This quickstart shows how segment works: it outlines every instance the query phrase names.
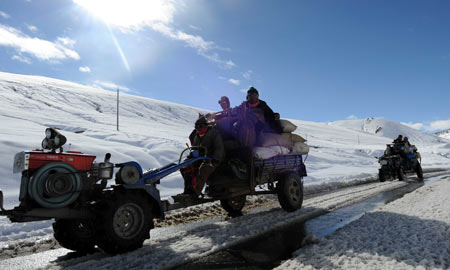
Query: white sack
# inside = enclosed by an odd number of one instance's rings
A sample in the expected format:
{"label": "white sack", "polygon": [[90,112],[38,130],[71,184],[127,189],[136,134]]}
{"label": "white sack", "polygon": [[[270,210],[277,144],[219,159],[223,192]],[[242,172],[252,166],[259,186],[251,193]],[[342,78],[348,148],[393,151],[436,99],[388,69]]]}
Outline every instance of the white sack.
{"label": "white sack", "polygon": [[293,147],[292,146],[292,141],[284,135],[275,133],[263,133],[259,136],[258,141],[258,145],[263,147],[276,146],[283,146],[289,148]]}
{"label": "white sack", "polygon": [[282,136],[285,137],[285,138],[293,143],[298,142],[302,142],[302,143],[306,142],[306,139],[305,139],[299,135],[290,133],[282,133]]}
{"label": "white sack", "polygon": [[292,153],[306,154],[309,153],[309,146],[307,144],[300,142],[296,142],[295,144],[294,142],[292,149]]}
{"label": "white sack", "polygon": [[285,134],[286,133],[292,132],[296,130],[297,126],[295,125],[289,121],[284,119],[281,119],[279,120],[282,128],[282,130]]}
{"label": "white sack", "polygon": [[275,156],[280,155],[288,154],[290,152],[288,148],[280,146],[272,146],[268,147],[254,147],[253,150],[254,157],[260,159],[268,159]]}

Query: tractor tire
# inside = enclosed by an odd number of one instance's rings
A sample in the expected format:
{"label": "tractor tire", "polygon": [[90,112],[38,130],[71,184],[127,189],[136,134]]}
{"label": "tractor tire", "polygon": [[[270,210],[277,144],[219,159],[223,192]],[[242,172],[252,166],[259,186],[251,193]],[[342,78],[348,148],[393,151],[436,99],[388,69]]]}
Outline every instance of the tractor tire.
{"label": "tractor tire", "polygon": [[279,180],[277,184],[277,190],[278,200],[282,208],[286,211],[291,212],[300,209],[302,205],[303,201],[303,185],[302,178],[296,173],[291,173],[284,175],[283,179]]}
{"label": "tractor tire", "polygon": [[379,181],[381,182],[385,182],[386,180],[386,178],[385,173],[384,173],[380,171],[379,174]]}
{"label": "tractor tire", "polygon": [[398,177],[399,181],[401,181],[405,180],[405,175],[403,169],[404,168],[399,168],[397,172]]}
{"label": "tractor tire", "polygon": [[145,194],[140,192],[136,192],[121,190],[115,190],[111,196],[100,203],[99,211],[98,228],[96,238],[96,242],[99,248],[106,253],[113,255],[134,250],[142,247],[144,240],[150,238],[150,229],[154,228],[153,221],[152,206]]}
{"label": "tractor tire", "polygon": [[229,216],[231,217],[235,217],[242,216],[242,210],[245,205],[246,200],[246,196],[244,195],[240,196],[229,199],[224,199],[220,200],[221,205],[223,209],[227,211]]}
{"label": "tractor tire", "polygon": [[54,237],[62,247],[72,250],[78,253],[83,255],[93,253],[96,251],[95,246],[95,228],[94,224],[91,220],[81,219],[58,219],[53,223]]}
{"label": "tractor tire", "polygon": [[418,163],[416,168],[416,172],[417,176],[419,179],[419,181],[424,181],[423,175],[423,171],[421,166],[420,163]]}

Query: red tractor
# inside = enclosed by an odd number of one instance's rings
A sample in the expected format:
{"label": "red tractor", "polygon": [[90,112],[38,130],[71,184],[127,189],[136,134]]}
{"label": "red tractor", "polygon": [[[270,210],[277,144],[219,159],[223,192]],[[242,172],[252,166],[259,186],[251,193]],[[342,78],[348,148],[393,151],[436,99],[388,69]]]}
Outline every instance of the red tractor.
{"label": "red tractor", "polygon": [[[154,185],[140,189],[126,188],[126,180],[140,178],[139,173],[129,167],[110,163],[111,154],[106,154],[103,162],[94,162],[96,157],[73,151],[63,152],[62,147],[67,139],[55,129],[49,127],[46,131],[46,137],[42,142],[42,150],[35,150],[27,152],[20,152],[15,155],[13,169],[14,173],[22,173],[19,199],[20,205],[11,210],[4,210],[3,205],[3,195],[0,190],[0,215],[5,215],[13,222],[26,222],[51,219],[55,218],[54,229],[54,237],[63,247],[83,253],[93,252],[96,245],[106,252],[112,254],[129,251],[141,247],[144,240],[149,238],[149,232],[153,225],[153,217],[164,217],[160,201],[159,192]],[[107,187],[107,181],[113,177],[114,167],[121,167],[120,174],[120,183],[111,187]]]}

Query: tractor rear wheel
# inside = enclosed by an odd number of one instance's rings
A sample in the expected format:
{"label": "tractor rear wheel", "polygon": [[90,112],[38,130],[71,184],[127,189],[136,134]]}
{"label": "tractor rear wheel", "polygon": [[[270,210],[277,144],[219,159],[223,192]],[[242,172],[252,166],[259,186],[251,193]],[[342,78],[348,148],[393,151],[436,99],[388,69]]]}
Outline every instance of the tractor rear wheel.
{"label": "tractor rear wheel", "polygon": [[134,250],[142,247],[144,240],[150,238],[150,229],[154,227],[153,222],[152,206],[145,194],[138,192],[116,190],[110,197],[101,202],[99,214],[100,215],[96,240],[98,247],[107,253],[112,254],[122,253]]}
{"label": "tractor rear wheel", "polygon": [[91,220],[83,219],[57,219],[53,224],[54,233],[54,237],[62,247],[72,250],[81,254],[89,254],[95,252],[95,228],[93,223]]}

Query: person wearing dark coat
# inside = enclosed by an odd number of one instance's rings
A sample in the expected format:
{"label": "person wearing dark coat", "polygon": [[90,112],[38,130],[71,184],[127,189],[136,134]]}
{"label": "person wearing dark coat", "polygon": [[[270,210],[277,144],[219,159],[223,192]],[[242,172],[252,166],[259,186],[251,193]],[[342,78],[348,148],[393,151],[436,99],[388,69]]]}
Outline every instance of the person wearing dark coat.
{"label": "person wearing dark coat", "polygon": [[279,119],[279,113],[274,113],[272,109],[268,106],[266,102],[260,99],[259,98],[259,94],[258,90],[251,86],[247,92],[247,98],[246,96],[247,101],[243,102],[241,106],[245,106],[247,108],[251,111],[253,110],[257,114],[259,119],[263,123],[262,130],[266,132],[278,133],[282,133],[282,128]]}
{"label": "person wearing dark coat", "polygon": [[275,133],[282,133],[282,128],[279,119],[279,114],[273,112],[273,111],[264,100],[259,99],[259,92],[253,87],[251,87],[247,92],[247,100],[237,107],[233,109],[233,113],[237,114],[239,119],[240,125],[239,129],[240,133],[239,138],[242,144],[251,147],[255,145],[255,143],[262,132]]}
{"label": "person wearing dark coat", "polygon": [[225,152],[221,135],[215,128],[209,126],[205,117],[200,117],[195,123],[195,130],[190,134],[189,138],[193,147],[198,146],[202,146],[206,148],[206,153],[200,153],[213,159],[210,161],[203,161],[199,166],[195,176],[196,180],[192,182],[192,175],[188,175],[187,170],[188,172],[189,167],[181,171],[185,182],[185,187],[184,194],[190,194],[201,195],[203,188],[207,182],[210,175],[211,175],[224,159]]}
{"label": "person wearing dark coat", "polygon": [[403,136],[401,135],[397,135],[399,136],[395,139],[394,139],[393,143],[395,144],[399,143],[397,144],[403,143]]}

